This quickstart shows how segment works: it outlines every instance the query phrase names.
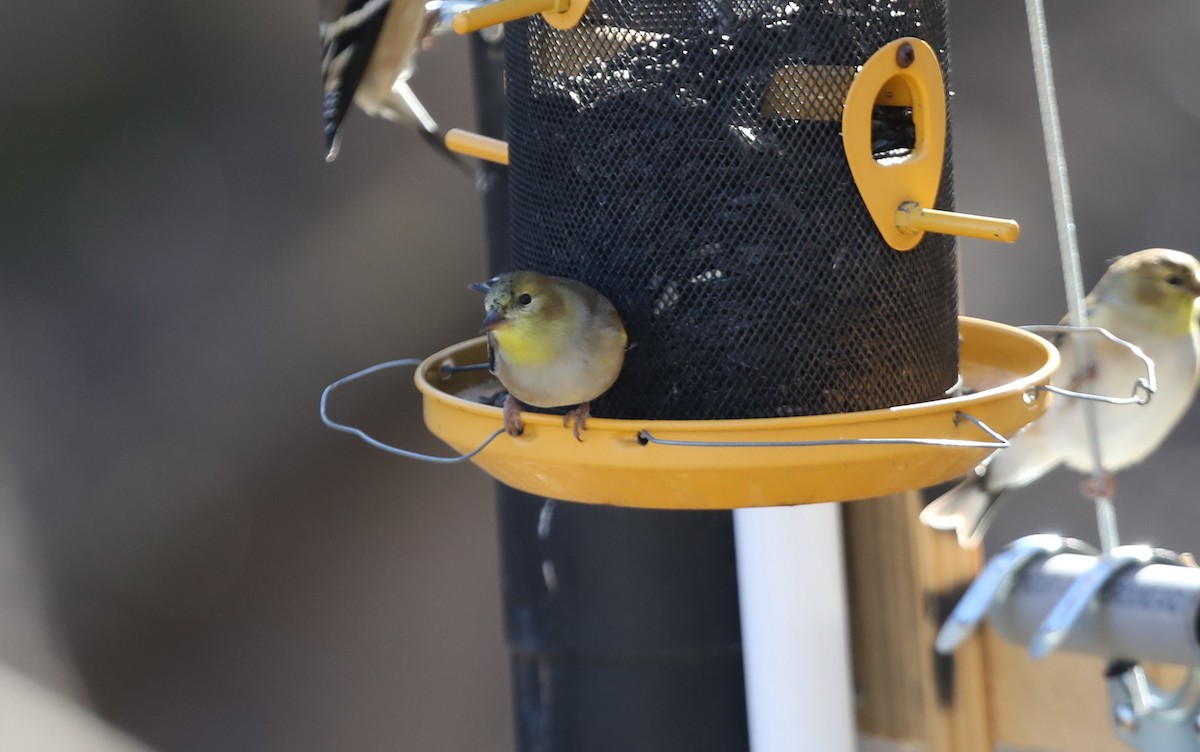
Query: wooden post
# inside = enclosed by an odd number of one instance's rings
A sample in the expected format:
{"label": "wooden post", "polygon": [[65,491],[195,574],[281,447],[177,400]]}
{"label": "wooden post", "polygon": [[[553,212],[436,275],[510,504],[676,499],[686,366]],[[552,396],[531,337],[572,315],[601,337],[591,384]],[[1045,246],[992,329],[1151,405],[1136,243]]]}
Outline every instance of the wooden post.
{"label": "wooden post", "polygon": [[980,564],[980,553],[961,550],[952,535],[939,535],[919,524],[920,493],[910,492],[878,499],[844,504],[844,516],[858,725],[861,733],[907,743],[932,752],[991,752],[994,743],[988,709],[987,668],[982,640],[976,637],[963,645],[952,657],[938,657],[933,650],[933,641],[941,622],[973,577]]}

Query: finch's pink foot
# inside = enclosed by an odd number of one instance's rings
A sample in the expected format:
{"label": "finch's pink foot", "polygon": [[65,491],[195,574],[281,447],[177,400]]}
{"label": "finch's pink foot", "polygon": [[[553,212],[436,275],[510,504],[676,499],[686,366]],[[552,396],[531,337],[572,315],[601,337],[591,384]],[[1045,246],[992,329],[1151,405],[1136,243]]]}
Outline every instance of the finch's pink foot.
{"label": "finch's pink foot", "polygon": [[1115,483],[1114,476],[1110,473],[1105,473],[1100,484],[1097,484],[1094,478],[1088,478],[1082,481],[1080,485],[1082,495],[1093,500],[1104,498],[1112,499],[1115,489]]}
{"label": "finch's pink foot", "polygon": [[585,402],[577,406],[563,416],[563,423],[564,427],[570,425],[574,436],[578,441],[582,442],[581,431],[585,429],[587,420],[590,415],[590,403]]}
{"label": "finch's pink foot", "polygon": [[521,410],[521,404],[509,393],[505,399],[503,406],[504,427],[507,433],[511,436],[520,436],[524,430],[524,424],[520,414]]}

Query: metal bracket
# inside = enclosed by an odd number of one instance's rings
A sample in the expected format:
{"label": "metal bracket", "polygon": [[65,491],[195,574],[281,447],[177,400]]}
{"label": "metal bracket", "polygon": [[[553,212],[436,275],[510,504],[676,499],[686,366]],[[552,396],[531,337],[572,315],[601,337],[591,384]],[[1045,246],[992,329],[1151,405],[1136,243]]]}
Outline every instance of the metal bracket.
{"label": "metal bracket", "polygon": [[[1200,752],[1200,667],[1192,666],[1180,686],[1172,690],[1162,690],[1155,685],[1135,661],[1121,660],[1113,662],[1106,677],[1115,731],[1124,741],[1141,752]],[[949,654],[968,638],[988,613],[999,619],[995,608],[1014,596],[1023,572],[1041,561],[1042,578],[1056,556],[1069,553],[1096,556],[1096,550],[1084,542],[1049,534],[1026,536],[1012,543],[988,562],[942,626],[934,643],[938,653]],[[1029,640],[1031,656],[1042,658],[1064,643],[1083,615],[1099,606],[1098,596],[1127,571],[1157,564],[1184,565],[1180,555],[1148,546],[1120,546],[1107,553],[1069,585]],[[1166,583],[1160,576],[1142,585],[1146,592],[1155,592],[1153,582]],[[1012,622],[996,626],[1013,630]]]}
{"label": "metal bracket", "polygon": [[1107,681],[1115,731],[1126,743],[1143,752],[1200,752],[1200,669],[1192,668],[1178,688],[1166,692],[1156,687],[1139,665],[1124,663],[1109,673]]}

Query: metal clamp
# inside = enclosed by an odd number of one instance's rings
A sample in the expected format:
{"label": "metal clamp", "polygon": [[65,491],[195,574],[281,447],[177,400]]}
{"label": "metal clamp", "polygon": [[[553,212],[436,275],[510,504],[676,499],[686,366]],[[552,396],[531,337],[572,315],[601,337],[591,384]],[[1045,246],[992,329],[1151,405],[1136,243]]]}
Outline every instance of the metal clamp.
{"label": "metal clamp", "polygon": [[1030,642],[1030,655],[1035,659],[1043,658],[1061,645],[1086,609],[1093,605],[1095,598],[1106,585],[1127,569],[1157,563],[1178,565],[1182,563],[1178,554],[1144,545],[1117,546],[1105,554],[1099,563],[1074,582],[1045,619]]}
{"label": "metal clamp", "polygon": [[1063,553],[1097,554],[1097,550],[1083,541],[1051,534],[1037,534],[1023,537],[1013,542],[991,559],[972,583],[940,629],[935,641],[935,649],[942,654],[950,654],[971,635],[996,600],[1005,597],[1022,571],[1033,562]]}
{"label": "metal clamp", "polygon": [[1137,378],[1130,397],[1114,397],[1074,391],[1046,384],[1035,388],[1067,397],[1117,405],[1132,404],[1144,405],[1149,402],[1157,387],[1155,365],[1152,359],[1137,345],[1116,336],[1103,327],[1077,327],[1061,325],[1030,325],[1019,328],[1036,333],[1092,333],[1101,335],[1110,341],[1126,348],[1145,365],[1147,375],[1143,378]]}
{"label": "metal clamp", "polygon": [[[360,429],[334,421],[328,416],[327,407],[328,398],[335,389],[345,384],[386,369],[417,366],[421,365],[422,359],[400,359],[377,364],[344,377],[327,386],[323,391],[320,400],[320,416],[323,423],[330,428],[355,435],[371,446],[402,457],[438,464],[451,464],[468,460],[477,455],[506,430],[502,426],[491,434],[477,447],[468,453],[456,456],[444,457],[424,454],[392,446],[370,436]],[[442,366],[442,375],[465,370],[475,370],[488,367],[477,365],[455,366],[450,363]]]}
{"label": "metal clamp", "polygon": [[967,413],[956,411],[952,419],[956,426],[961,419],[975,424],[994,441],[985,441],[950,439],[939,439],[908,437],[888,438],[872,437],[853,439],[835,439],[800,441],[723,441],[679,440],[658,438],[645,429],[639,431],[637,437],[640,444],[654,444],[666,446],[724,448],[807,447],[861,445],[919,445],[961,448],[976,448],[999,449],[1006,448],[1011,444],[1008,440],[981,420]]}

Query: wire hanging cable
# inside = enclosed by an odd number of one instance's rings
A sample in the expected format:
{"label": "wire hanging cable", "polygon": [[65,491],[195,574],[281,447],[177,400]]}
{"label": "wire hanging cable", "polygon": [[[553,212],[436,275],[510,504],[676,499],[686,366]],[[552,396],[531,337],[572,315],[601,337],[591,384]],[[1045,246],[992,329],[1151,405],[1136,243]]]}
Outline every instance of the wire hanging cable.
{"label": "wire hanging cable", "polygon": [[[336,421],[328,415],[328,400],[333,391],[343,385],[383,370],[401,367],[420,366],[422,359],[398,359],[377,364],[344,377],[328,385],[321,394],[319,408],[322,422],[330,428],[356,436],[373,447],[400,456],[432,463],[451,464],[468,460],[480,453],[494,440],[505,431],[504,427],[497,429],[484,440],[478,447],[462,455],[442,457],[407,450],[390,445],[372,437],[360,429]],[[459,370],[475,369],[473,365],[454,369]]]}
{"label": "wire hanging cable", "polygon": [[[1066,288],[1071,322],[1074,327],[1088,327],[1085,298],[1061,129],[1051,66],[1049,44],[1043,0],[1025,0],[1040,110],[1049,171],[1063,275]],[[1082,406],[1089,448],[1093,461],[1092,483],[1096,493],[1094,497],[1101,550],[1107,553],[1120,544],[1115,510],[1109,493],[1099,491],[1108,486],[1100,445],[1095,405],[1085,401]],[[1076,343],[1080,357],[1081,367],[1086,368],[1092,361],[1091,348],[1085,338],[1077,338]]]}

